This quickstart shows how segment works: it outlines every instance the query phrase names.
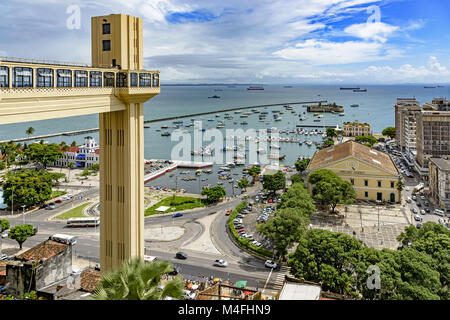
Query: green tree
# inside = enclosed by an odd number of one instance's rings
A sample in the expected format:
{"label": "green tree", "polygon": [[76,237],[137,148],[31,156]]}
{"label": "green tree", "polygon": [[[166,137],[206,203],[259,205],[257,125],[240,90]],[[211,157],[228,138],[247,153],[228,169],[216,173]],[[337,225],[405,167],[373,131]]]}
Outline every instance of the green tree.
{"label": "green tree", "polygon": [[259,166],[254,166],[249,169],[248,174],[252,176],[252,184],[254,184],[256,180],[256,179],[261,173],[261,167]]}
{"label": "green tree", "polygon": [[330,212],[333,213],[338,204],[349,204],[354,202],[357,197],[352,185],[348,181],[344,181],[331,170],[322,169],[315,171],[310,174],[308,179],[309,183],[313,184],[312,193],[313,199],[322,205],[330,207]]}
{"label": "green tree", "polygon": [[385,128],[382,132],[383,137],[384,136],[388,136],[392,139],[394,139],[396,135],[396,131],[395,127],[389,127]]}
{"label": "green tree", "polygon": [[98,164],[92,164],[89,168],[90,171],[97,172],[100,170],[100,165]]}
{"label": "green tree", "polygon": [[244,192],[249,185],[250,185],[249,181],[245,178],[243,178],[237,181],[238,183],[238,187],[244,190]]}
{"label": "green tree", "polygon": [[226,195],[226,190],[221,186],[214,186],[216,187],[207,188],[203,190],[202,190],[201,194],[207,196],[207,202],[210,203],[216,203]]}
{"label": "green tree", "polygon": [[337,133],[335,129],[333,128],[327,128],[326,131],[326,135],[327,137],[333,139],[331,138],[337,137]]}
{"label": "green tree", "polygon": [[264,189],[275,191],[282,189],[284,189],[286,185],[286,178],[284,174],[280,171],[278,171],[278,172],[272,175],[264,175],[263,178],[263,185]]}
{"label": "green tree", "polygon": [[33,225],[28,224],[24,224],[26,225],[18,225],[10,229],[8,236],[10,239],[15,240],[18,242],[21,251],[23,243],[24,243],[27,239],[35,234]]}
{"label": "green tree", "polygon": [[306,159],[296,161],[295,164],[296,170],[301,173],[305,171],[307,168],[311,160],[310,158],[306,158]]}
{"label": "green tree", "polygon": [[293,174],[290,178],[290,179],[292,183],[292,184],[299,183],[304,183],[303,181],[303,177],[299,174]]}
{"label": "green tree", "polygon": [[0,222],[0,232],[2,232],[10,228],[10,223],[9,221],[5,219],[1,219]]}
{"label": "green tree", "polygon": [[91,174],[88,168],[87,168],[85,169],[84,169],[80,175],[82,177],[86,177],[86,178],[91,175]]}
{"label": "green tree", "polygon": [[34,134],[35,130],[33,127],[29,127],[26,131],[26,133],[29,139],[30,135]]}
{"label": "green tree", "polygon": [[278,207],[279,209],[292,208],[298,209],[301,215],[309,218],[313,214],[315,213],[316,209],[312,201],[311,197],[303,183],[293,183],[287,191],[283,193],[281,197],[281,201]]}
{"label": "green tree", "polygon": [[69,179],[71,170],[74,168],[75,164],[74,162],[70,162],[69,164],[68,162],[67,168],[69,169],[69,173],[67,179]]}
{"label": "green tree", "polygon": [[173,271],[173,265],[168,261],[155,261],[150,263],[144,262],[139,259],[132,259],[132,260],[124,262],[120,269],[112,271],[103,275],[96,289],[94,290],[92,299],[97,300],[162,300],[167,297],[171,297],[177,299],[183,299],[183,292],[184,284],[182,278],[178,276],[171,280],[167,281],[162,289],[157,287],[160,286],[163,275]]}
{"label": "green tree", "polygon": [[25,155],[29,161],[41,164],[46,170],[47,164],[52,163],[62,157],[62,153],[58,145],[54,143],[48,144],[33,143],[29,145],[25,151]]}
{"label": "green tree", "polygon": [[359,142],[367,146],[371,147],[379,141],[374,137],[372,136],[357,136],[355,139],[356,142]]}
{"label": "green tree", "polygon": [[257,225],[257,230],[272,242],[274,252],[280,257],[284,259],[284,258],[287,253],[288,246],[297,241],[305,230],[305,228],[309,222],[308,218],[301,214],[300,209],[296,208],[285,208],[277,211],[274,217],[266,223],[260,224]]}
{"label": "green tree", "polygon": [[[6,181],[3,186],[3,195],[4,203],[11,207],[13,200],[15,208],[23,205],[30,206],[41,203],[51,198],[54,174],[50,174],[44,171],[26,170],[23,169],[13,174],[9,174]],[[13,192],[15,196],[12,196]]]}
{"label": "green tree", "polygon": [[77,146],[76,140],[75,142],[74,140],[71,144],[71,147],[73,147]]}

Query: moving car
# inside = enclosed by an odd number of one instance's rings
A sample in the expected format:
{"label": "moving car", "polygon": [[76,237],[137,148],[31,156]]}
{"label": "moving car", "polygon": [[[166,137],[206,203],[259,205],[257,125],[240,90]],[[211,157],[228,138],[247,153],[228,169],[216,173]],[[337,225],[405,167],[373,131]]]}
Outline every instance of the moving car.
{"label": "moving car", "polygon": [[225,215],[228,216],[231,214],[232,210],[233,209],[231,209],[227,211]]}
{"label": "moving car", "polygon": [[277,263],[273,262],[275,261],[270,260],[266,260],[265,265],[265,267],[274,269],[277,268]]}
{"label": "moving car", "polygon": [[183,213],[179,213],[181,212],[177,213],[176,213],[173,215],[171,216],[174,218],[183,216]]}
{"label": "moving car", "polygon": [[224,260],[220,259],[216,259],[218,260],[215,260],[213,264],[214,266],[223,267],[227,267],[228,263]]}
{"label": "moving car", "polygon": [[188,257],[186,253],[182,252],[177,252],[176,254],[176,258],[179,259],[187,259],[187,257]]}

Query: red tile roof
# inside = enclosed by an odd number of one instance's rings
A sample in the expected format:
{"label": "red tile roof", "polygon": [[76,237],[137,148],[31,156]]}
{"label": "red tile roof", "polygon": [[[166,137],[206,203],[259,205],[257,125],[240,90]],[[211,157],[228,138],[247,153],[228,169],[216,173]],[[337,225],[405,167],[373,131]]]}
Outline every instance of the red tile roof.
{"label": "red tile roof", "polygon": [[[79,151],[79,147],[77,146],[69,146],[67,151],[64,152],[69,152],[78,153]],[[59,146],[59,147],[62,152],[62,146]]]}
{"label": "red tile roof", "polygon": [[83,272],[81,276],[81,289],[84,291],[88,292],[92,292],[96,287],[99,281],[100,281],[101,275],[100,271],[96,270],[89,270],[84,272]]}
{"label": "red tile roof", "polygon": [[45,260],[50,258],[58,254],[63,251],[69,247],[69,245],[57,242],[50,240],[48,240],[43,242],[23,253],[17,256],[16,258],[23,261],[36,261]]}

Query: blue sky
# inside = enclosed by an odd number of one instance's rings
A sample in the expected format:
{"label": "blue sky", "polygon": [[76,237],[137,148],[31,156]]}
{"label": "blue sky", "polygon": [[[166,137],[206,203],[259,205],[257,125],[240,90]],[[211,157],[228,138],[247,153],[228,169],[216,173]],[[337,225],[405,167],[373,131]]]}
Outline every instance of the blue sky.
{"label": "blue sky", "polygon": [[[424,0],[384,0],[380,1],[362,0],[229,0],[225,1],[207,0],[69,0],[13,0],[0,2],[0,55],[29,58],[82,62],[90,62],[90,17],[114,13],[125,13],[141,17],[144,21],[144,51],[146,68],[162,70],[161,79],[166,83],[315,83],[387,83],[450,83],[450,1]],[[72,29],[67,28],[67,20],[71,14],[66,12],[71,4],[80,8],[80,28]]]}

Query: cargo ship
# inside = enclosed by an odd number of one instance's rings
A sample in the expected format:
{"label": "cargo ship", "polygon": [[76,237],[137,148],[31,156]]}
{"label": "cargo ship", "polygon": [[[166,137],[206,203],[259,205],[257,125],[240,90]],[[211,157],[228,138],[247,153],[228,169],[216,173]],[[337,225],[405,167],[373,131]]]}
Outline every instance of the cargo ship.
{"label": "cargo ship", "polygon": [[340,90],[360,90],[360,87],[340,87]]}
{"label": "cargo ship", "polygon": [[264,90],[264,88],[262,87],[257,87],[251,86],[246,89],[248,90]]}

